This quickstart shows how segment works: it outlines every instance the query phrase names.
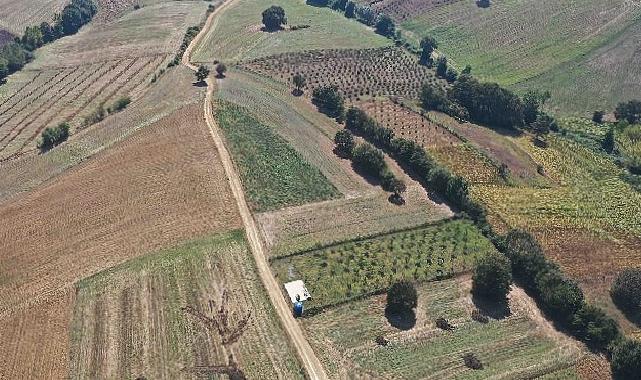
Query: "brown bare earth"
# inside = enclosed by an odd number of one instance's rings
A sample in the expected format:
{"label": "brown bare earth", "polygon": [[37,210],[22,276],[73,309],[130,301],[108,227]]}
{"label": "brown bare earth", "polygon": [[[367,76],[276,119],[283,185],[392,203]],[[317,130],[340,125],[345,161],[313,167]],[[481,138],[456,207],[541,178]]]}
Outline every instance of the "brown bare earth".
{"label": "brown bare earth", "polygon": [[[9,227],[2,230],[0,256],[0,320],[7,320],[13,314],[32,306],[37,308],[80,279],[133,257],[215,231],[237,228],[241,225],[238,213],[213,144],[204,125],[202,105],[194,103],[136,133],[129,138],[31,193],[15,198],[11,203],[0,205],[0,224]],[[11,378],[22,371],[22,365],[35,359],[21,356],[19,364],[12,359],[3,363],[0,372]],[[31,329],[25,329],[19,340],[26,347],[36,344],[38,337],[25,334]],[[8,343],[4,339],[0,351]]]}

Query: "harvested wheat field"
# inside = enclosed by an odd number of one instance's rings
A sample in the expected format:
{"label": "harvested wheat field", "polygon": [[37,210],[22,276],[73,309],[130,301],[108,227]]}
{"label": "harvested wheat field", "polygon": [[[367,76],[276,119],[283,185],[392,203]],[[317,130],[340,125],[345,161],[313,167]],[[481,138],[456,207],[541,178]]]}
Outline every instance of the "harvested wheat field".
{"label": "harvested wheat field", "polygon": [[[212,141],[204,124],[201,104],[186,107],[136,133],[129,138],[36,190],[14,199],[11,203],[0,206],[0,223],[8,228],[3,229],[0,264],[0,317],[5,319],[30,305],[38,305],[82,278],[136,256],[216,231],[223,231],[240,227],[240,219]],[[21,373],[22,369],[11,362],[4,362],[0,373]],[[19,342],[26,347],[34,344],[26,334]],[[21,357],[20,366],[31,361],[25,357]]]}
{"label": "harvested wheat field", "polygon": [[[240,369],[250,378],[283,378],[292,379],[302,377],[296,359],[285,338],[285,334],[277,320],[256,272],[256,267],[241,229],[230,233],[217,235],[193,241],[176,248],[132,260],[122,265],[79,282],[72,327],[71,378],[193,378],[188,369],[199,366],[228,365],[228,355],[232,353]],[[209,333],[200,322],[184,311],[182,307],[192,307],[207,316],[212,316],[208,301],[214,301],[217,307],[224,305],[230,316],[232,328],[249,314],[249,319],[237,343],[225,346],[219,333]],[[230,296],[225,303],[220,300],[224,291]]]}
{"label": "harvested wheat field", "polygon": [[67,0],[0,0],[0,29],[4,29],[16,35],[22,34],[26,26],[37,25],[44,21],[51,22],[55,14],[61,11],[68,2]]}

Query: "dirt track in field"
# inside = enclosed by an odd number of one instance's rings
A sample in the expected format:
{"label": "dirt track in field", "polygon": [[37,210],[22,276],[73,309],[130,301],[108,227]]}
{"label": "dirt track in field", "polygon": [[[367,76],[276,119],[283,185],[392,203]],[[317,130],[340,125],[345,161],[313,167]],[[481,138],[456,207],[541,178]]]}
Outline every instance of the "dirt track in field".
{"label": "dirt track in field", "polygon": [[[0,352],[14,349],[7,344],[20,341],[20,349],[39,346],[39,341],[47,339],[31,332],[39,326],[32,314],[58,299],[60,292],[68,290],[78,280],[133,257],[215,231],[222,231],[240,227],[240,219],[222,169],[214,145],[208,137],[200,103],[183,108],[66,173],[45,186],[0,206],[0,225],[6,226],[0,236],[0,329],[15,330],[15,339],[1,341]],[[31,349],[32,356],[10,357],[0,362],[0,374],[13,378],[24,372],[25,364],[37,360],[60,360]],[[31,316],[31,322],[20,317],[21,313]],[[38,368],[46,368],[49,364],[38,363]],[[66,350],[61,345],[60,354],[66,356]],[[64,307],[53,314],[65,313]]]}
{"label": "dirt track in field", "polygon": [[[265,287],[276,312],[294,347],[309,377],[313,379],[323,379],[327,378],[320,360],[316,357],[305,337],[301,327],[293,317],[290,306],[284,298],[279,285],[272,273],[268,262],[267,256],[259,230],[246,202],[241,181],[232,161],[229,153],[226,148],[214,116],[212,97],[216,83],[210,77],[207,81],[207,94],[204,106],[205,120],[209,128],[212,139],[215,143],[226,173],[240,213],[245,228],[248,241],[255,260],[259,275]],[[198,44],[209,29],[215,27],[217,23],[222,10],[236,0],[228,0],[221,6],[211,13],[201,31],[186,50],[181,63],[196,71],[196,66],[190,63],[190,56],[194,46]]]}

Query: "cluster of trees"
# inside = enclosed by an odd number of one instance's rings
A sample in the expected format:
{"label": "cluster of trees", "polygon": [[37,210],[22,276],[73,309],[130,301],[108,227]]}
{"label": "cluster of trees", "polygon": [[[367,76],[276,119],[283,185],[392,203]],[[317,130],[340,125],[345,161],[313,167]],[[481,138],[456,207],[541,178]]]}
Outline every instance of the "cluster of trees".
{"label": "cluster of trees", "polygon": [[309,0],[307,1],[316,6],[327,7],[343,13],[345,17],[355,19],[364,24],[375,28],[376,33],[380,34],[389,38],[394,38],[398,36],[395,23],[388,15],[382,14],[378,14],[371,6],[357,4],[356,2],[348,0]]}
{"label": "cluster of trees", "polygon": [[53,25],[47,22],[43,22],[37,26],[27,26],[21,39],[17,37],[15,41],[4,46],[0,51],[0,81],[2,81],[9,75],[19,70],[28,62],[33,58],[32,52],[36,49],[46,44],[64,36],[74,34],[85,24],[91,20],[97,11],[95,3],[91,0],[72,0],[71,3],[64,7],[61,13],[55,15]]}
{"label": "cluster of trees", "polygon": [[174,66],[179,64],[181,60],[184,53],[191,42],[198,34],[202,28],[199,26],[190,26],[185,33],[181,44],[174,58],[168,65],[168,67]]}
{"label": "cluster of trees", "polygon": [[266,31],[274,31],[281,30],[283,26],[287,24],[287,20],[284,9],[279,6],[273,5],[262,12],[262,20]]}
{"label": "cluster of trees", "polygon": [[[396,178],[385,162],[383,152],[368,143],[356,144],[352,133],[346,129],[341,129],[335,136],[335,152],[342,157],[351,159],[355,168],[362,173],[380,181],[381,186],[384,190],[392,192],[394,199],[398,201],[402,200],[402,195],[406,190],[406,184],[401,180]],[[349,110],[348,117],[351,111]]]}
{"label": "cluster of trees", "polygon": [[42,133],[41,138],[38,144],[38,147],[43,153],[49,150],[63,142],[67,140],[69,136],[69,131],[70,127],[68,123],[62,123],[55,127],[47,127]]}
{"label": "cluster of trees", "polygon": [[314,89],[312,95],[312,103],[316,105],[319,111],[331,117],[336,118],[340,123],[343,120],[345,111],[344,106],[344,98],[339,92],[336,86],[323,86]]}

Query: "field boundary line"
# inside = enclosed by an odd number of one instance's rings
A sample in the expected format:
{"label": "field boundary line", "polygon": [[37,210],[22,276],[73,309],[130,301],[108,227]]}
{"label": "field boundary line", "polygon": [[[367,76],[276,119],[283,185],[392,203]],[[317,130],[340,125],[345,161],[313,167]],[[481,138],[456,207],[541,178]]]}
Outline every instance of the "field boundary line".
{"label": "field boundary line", "polygon": [[[309,378],[314,379],[328,379],[320,361],[316,356],[305,336],[301,327],[294,318],[290,307],[283,296],[279,285],[271,271],[257,225],[248,207],[239,175],[236,171],[230,155],[226,148],[214,116],[212,99],[215,88],[215,81],[208,77],[204,108],[204,118],[216,147],[243,222],[247,239],[253,255],[259,275],[272,304],[290,341],[293,345]],[[198,68],[189,61],[193,48],[201,41],[208,31],[217,25],[221,11],[236,0],[227,0],[210,14],[201,30],[188,46],[183,55],[181,62],[195,72]]]}

